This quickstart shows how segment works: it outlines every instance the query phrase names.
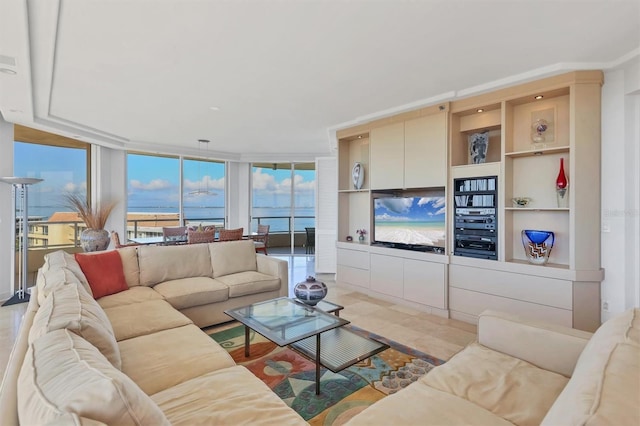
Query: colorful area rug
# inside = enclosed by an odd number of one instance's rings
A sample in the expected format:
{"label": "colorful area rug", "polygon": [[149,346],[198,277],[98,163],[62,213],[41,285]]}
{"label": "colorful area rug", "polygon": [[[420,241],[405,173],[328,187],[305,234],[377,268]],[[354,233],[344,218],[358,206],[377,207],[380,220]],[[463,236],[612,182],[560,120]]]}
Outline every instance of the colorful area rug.
{"label": "colorful area rug", "polygon": [[252,331],[250,335],[250,358],[244,357],[244,326],[239,325],[222,331],[210,330],[211,337],[224,347],[238,364],[244,365],[255,375],[266,383],[277,395],[312,425],[340,425],[376,401],[405,387],[444,361],[351,325],[346,326],[355,332],[388,344],[390,348],[335,374],[327,369],[321,367],[321,395],[315,395],[315,363],[297,352],[287,347],[279,347],[262,336]]}

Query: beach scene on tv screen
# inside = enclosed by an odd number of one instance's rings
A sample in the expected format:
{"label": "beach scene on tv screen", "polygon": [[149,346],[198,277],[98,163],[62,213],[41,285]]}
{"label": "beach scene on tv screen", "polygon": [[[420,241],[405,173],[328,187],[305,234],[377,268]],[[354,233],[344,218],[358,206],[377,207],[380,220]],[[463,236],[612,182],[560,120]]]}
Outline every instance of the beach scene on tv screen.
{"label": "beach scene on tv screen", "polygon": [[386,242],[444,247],[445,243],[445,197],[398,197],[378,198],[374,199],[375,227],[375,241]]}

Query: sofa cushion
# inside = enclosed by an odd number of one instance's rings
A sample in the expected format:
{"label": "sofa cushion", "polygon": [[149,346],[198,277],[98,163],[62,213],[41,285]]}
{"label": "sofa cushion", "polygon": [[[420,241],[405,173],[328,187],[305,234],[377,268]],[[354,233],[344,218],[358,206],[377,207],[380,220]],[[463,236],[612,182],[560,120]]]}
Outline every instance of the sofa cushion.
{"label": "sofa cushion", "polygon": [[418,381],[434,388],[465,399],[517,425],[539,425],[547,412],[568,381],[566,377],[556,373],[541,369],[529,363],[487,348],[477,343],[472,343],[444,364],[433,369]]}
{"label": "sofa cushion", "polygon": [[92,296],[88,294],[80,284],[68,284],[57,288],[47,297],[36,313],[33,324],[29,333],[29,343],[31,344],[43,335],[55,330],[66,328],[93,344],[116,368],[121,369],[121,360],[119,350],[111,324],[105,313]]}
{"label": "sofa cushion", "polygon": [[207,244],[195,244],[191,245],[165,246],[138,246],[138,261],[140,269],[140,285],[151,286],[167,281],[191,277],[213,277],[213,272],[211,266],[209,250]]}
{"label": "sofa cushion", "polygon": [[36,284],[38,290],[37,293],[38,304],[42,305],[46,299],[46,298],[52,291],[61,286],[68,284],[73,284],[82,285],[74,273],[72,273],[67,267],[58,267],[53,269],[45,270],[41,268],[38,274]]}
{"label": "sofa cushion", "polygon": [[137,246],[131,247],[124,247],[117,249],[118,253],[120,254],[123,266],[123,271],[128,287],[140,286],[139,275],[140,272],[138,263]]}
{"label": "sofa cushion", "polygon": [[235,366],[215,371],[195,378],[150,396],[163,411],[172,425],[183,425],[187,426],[196,424],[227,425],[307,425],[300,415],[290,408],[263,382],[242,366]]}
{"label": "sofa cushion", "polygon": [[[119,342],[123,363],[122,371],[128,376],[146,393],[150,395],[210,372],[235,365],[229,353],[195,325],[187,325],[182,327],[166,330],[126,340]],[[226,388],[226,384],[221,384],[222,388]]]}
{"label": "sofa cushion", "polygon": [[230,298],[269,291],[278,290],[280,287],[280,278],[254,271],[248,271],[246,272],[241,272],[218,277],[217,280],[225,284],[229,288],[228,293]]}
{"label": "sofa cushion", "polygon": [[106,296],[99,299],[97,301],[103,309],[118,306],[143,302],[153,300],[163,300],[162,296],[151,288],[142,286],[138,286],[127,289],[129,290]]}
{"label": "sofa cushion", "polygon": [[[640,343],[638,339],[640,331],[640,309],[635,308],[607,321],[598,328],[580,356],[571,379],[549,411],[543,422],[548,425],[565,424],[640,424],[640,411],[638,407],[640,391],[640,368],[638,364],[640,359]],[[626,410],[628,406],[636,408],[632,410]]]}
{"label": "sofa cushion", "polygon": [[36,340],[28,349],[18,380],[18,412],[20,423],[26,425],[45,424],[50,421],[55,421],[67,412],[108,424],[129,425],[169,425],[167,419],[153,401],[146,395],[124,374],[112,366],[102,354],[90,343],[68,330],[60,329],[49,333]]}
{"label": "sofa cushion", "polygon": [[[477,426],[513,426],[513,424],[503,419],[475,404],[450,394],[430,387],[418,381],[411,384],[405,388],[376,402],[345,423],[345,426],[398,425],[454,425]],[[153,399],[158,401],[154,394]]]}
{"label": "sofa cushion", "polygon": [[228,299],[229,295],[229,290],[227,286],[221,282],[208,277],[194,277],[167,281],[156,285],[153,289],[161,295],[176,309],[181,309],[223,301]]}
{"label": "sofa cushion", "polygon": [[118,341],[153,333],[163,330],[187,325],[193,323],[190,319],[172,307],[170,304],[163,300],[152,300],[144,302],[111,307],[104,310],[113,328],[115,335],[115,339]]}
{"label": "sofa cushion", "polygon": [[95,299],[97,299],[104,296],[117,293],[129,289],[124,275],[122,260],[120,254],[114,250],[101,252],[91,253],[76,253],[75,257],[88,281]]}
{"label": "sofa cushion", "polygon": [[[88,281],[83,272],[74,255],[63,250],[59,250],[54,252],[49,253],[44,257],[45,261],[42,267],[43,271],[44,272],[62,267],[67,268],[80,282],[87,291],[91,294],[91,292]],[[46,295],[42,296],[46,298]]]}
{"label": "sofa cushion", "polygon": [[208,244],[209,249],[211,253],[211,262],[213,270],[213,277],[217,278],[221,276],[247,271],[257,271],[255,247],[252,240],[243,240],[241,241],[219,242]]}

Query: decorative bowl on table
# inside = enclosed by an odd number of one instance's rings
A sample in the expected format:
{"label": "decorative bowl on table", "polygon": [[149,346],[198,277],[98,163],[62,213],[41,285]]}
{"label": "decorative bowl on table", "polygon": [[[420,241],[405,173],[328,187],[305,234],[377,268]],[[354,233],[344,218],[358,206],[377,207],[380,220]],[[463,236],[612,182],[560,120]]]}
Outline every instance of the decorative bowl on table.
{"label": "decorative bowl on table", "polygon": [[514,206],[523,208],[528,206],[528,205],[532,200],[531,198],[527,197],[515,197],[511,199],[514,205]]}
{"label": "decorative bowl on table", "polygon": [[314,276],[310,276],[305,280],[295,285],[294,290],[294,294],[296,298],[307,305],[314,306],[326,296],[328,290],[326,285],[322,282],[316,280]]}

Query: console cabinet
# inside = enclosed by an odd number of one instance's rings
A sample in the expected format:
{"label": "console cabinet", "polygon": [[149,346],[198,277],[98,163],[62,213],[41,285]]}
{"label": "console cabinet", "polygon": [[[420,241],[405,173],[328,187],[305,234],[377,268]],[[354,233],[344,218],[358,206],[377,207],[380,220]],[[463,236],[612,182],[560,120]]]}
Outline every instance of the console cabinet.
{"label": "console cabinet", "polygon": [[[366,288],[371,294],[424,307],[450,317],[473,322],[484,309],[497,309],[590,331],[600,326],[600,284],[605,275],[600,265],[600,116],[603,73],[599,71],[576,71],[374,121],[337,132],[339,165],[338,281]],[[362,260],[354,263],[345,242],[359,228],[370,229],[373,224],[372,191],[432,187],[445,187],[447,199],[447,242],[445,255],[427,254],[370,246],[368,241],[360,249]],[[496,175],[497,259],[483,259],[454,255],[454,179],[484,177]],[[521,238],[523,229],[554,231],[555,241],[547,265],[535,265],[528,262]],[[483,162],[474,164],[469,147],[469,137],[478,133],[488,138],[488,144]],[[361,162],[369,174],[362,189],[354,190],[348,185],[351,168],[355,161]],[[556,195],[555,184],[562,159],[569,184],[567,203],[559,204]],[[530,198],[529,204],[523,207],[512,202],[517,197]],[[543,138],[537,132],[538,120],[544,120]]]}

